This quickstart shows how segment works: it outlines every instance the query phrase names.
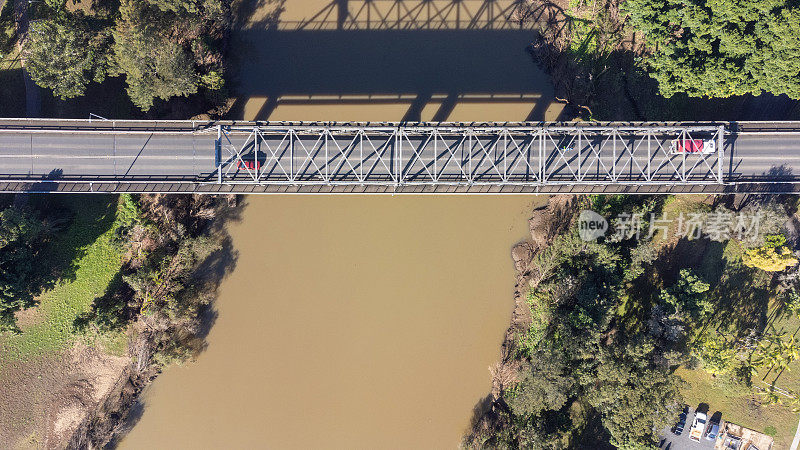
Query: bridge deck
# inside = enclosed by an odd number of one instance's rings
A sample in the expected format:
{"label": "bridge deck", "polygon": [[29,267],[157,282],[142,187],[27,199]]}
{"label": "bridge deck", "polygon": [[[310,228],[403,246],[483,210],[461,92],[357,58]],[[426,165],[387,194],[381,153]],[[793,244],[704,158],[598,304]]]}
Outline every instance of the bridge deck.
{"label": "bridge deck", "polygon": [[[411,193],[691,192],[796,191],[800,180],[800,122],[677,123],[469,123],[425,124],[369,123],[285,123],[23,119],[0,119],[0,192],[238,192],[271,193]],[[670,154],[670,141],[682,137],[717,141],[719,151],[706,155]]]}

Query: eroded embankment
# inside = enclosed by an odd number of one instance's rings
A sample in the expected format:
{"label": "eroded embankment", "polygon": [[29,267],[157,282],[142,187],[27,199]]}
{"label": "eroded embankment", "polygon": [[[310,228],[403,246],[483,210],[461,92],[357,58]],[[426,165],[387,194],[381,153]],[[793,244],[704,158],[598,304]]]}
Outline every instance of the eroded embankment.
{"label": "eroded embankment", "polygon": [[35,206],[44,211],[58,211],[62,214],[45,214],[44,222],[52,216],[75,217],[58,222],[46,240],[40,264],[62,261],[68,269],[53,273],[59,277],[37,299],[36,306],[16,312],[17,332],[0,335],[0,448],[93,448],[103,446],[126,431],[127,419],[141,391],[168,365],[192,358],[206,348],[205,338],[215,317],[213,305],[220,282],[232,269],[236,259],[225,224],[237,219],[242,208],[236,197],[152,195],[122,197],[64,198]]}
{"label": "eroded embankment", "polygon": [[232,220],[238,220],[242,207],[234,196],[173,196],[150,195],[140,197],[138,203],[138,218],[125,230],[126,252],[118,290],[105,296],[107,300],[94,303],[91,312],[81,318],[84,327],[101,331],[124,330],[129,339],[127,347],[128,363],[121,372],[117,382],[76,427],[69,444],[70,448],[92,448],[106,445],[126,432],[136,421],[134,410],[139,394],[168,365],[193,358],[207,346],[205,339],[215,316],[213,305],[221,281],[232,269],[236,259],[225,224]]}
{"label": "eroded embankment", "polygon": [[[577,202],[577,196],[551,196],[546,205],[534,210],[529,221],[530,239],[520,242],[513,247],[511,254],[517,272],[514,297],[514,307],[510,325],[505,334],[501,349],[501,360],[490,368],[492,375],[492,389],[488,397],[476,409],[471,426],[470,435],[477,436],[493,427],[492,423],[496,416],[495,412],[506,407],[500,400],[501,391],[510,387],[516,382],[523,367],[523,362],[517,357],[518,341],[526,335],[531,325],[531,310],[526,301],[526,294],[541,281],[541,275],[536,267],[532,264],[534,257],[547,247],[552,239],[562,233],[571,226]],[[468,444],[469,435],[464,443]]]}

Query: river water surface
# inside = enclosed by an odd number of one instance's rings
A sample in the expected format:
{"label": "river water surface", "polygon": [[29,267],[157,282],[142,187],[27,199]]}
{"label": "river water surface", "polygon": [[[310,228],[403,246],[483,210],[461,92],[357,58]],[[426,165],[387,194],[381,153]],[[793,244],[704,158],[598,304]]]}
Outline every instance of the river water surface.
{"label": "river water surface", "polygon": [[[474,406],[491,389],[488,367],[499,359],[500,345],[513,308],[514,271],[510,256],[510,246],[526,236],[529,212],[543,197],[387,196],[375,197],[249,196],[242,222],[229,226],[239,258],[234,271],[221,285],[217,320],[208,337],[209,347],[194,364],[168,369],[146,390],[144,414],[120,447],[127,449],[268,448],[455,448],[467,426]],[[254,3],[236,37],[240,68],[233,84],[239,95],[231,117],[267,120],[413,120],[502,121],[556,119],[564,106],[553,102],[552,88],[524,49],[533,37],[530,31],[484,29],[484,1],[365,1],[287,0]],[[397,15],[393,5],[415,12]]]}
{"label": "river water surface", "polygon": [[512,310],[513,270],[509,247],[526,234],[528,216],[534,199],[519,197],[249,197],[243,221],[230,227],[239,258],[235,271],[222,285],[218,319],[209,336],[209,347],[195,363],[165,371],[146,392],[144,414],[121,448],[455,448],[469,420],[472,408],[490,389],[488,366],[499,358],[499,347]]}

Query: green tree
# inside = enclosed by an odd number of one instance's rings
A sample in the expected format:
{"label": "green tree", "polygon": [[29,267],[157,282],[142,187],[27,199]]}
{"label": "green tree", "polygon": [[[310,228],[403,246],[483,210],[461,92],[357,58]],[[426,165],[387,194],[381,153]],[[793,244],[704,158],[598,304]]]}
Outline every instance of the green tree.
{"label": "green tree", "polygon": [[145,264],[133,273],[122,277],[134,292],[135,300],[138,304],[143,323],[158,336],[159,341],[156,345],[156,362],[164,366],[174,362],[179,362],[191,356],[203,345],[204,341],[199,335],[201,313],[211,300],[209,291],[203,288],[201,281],[191,277],[199,264],[220,247],[220,242],[207,234],[194,237],[185,236],[168,255],[160,254],[153,255]]}
{"label": "green tree", "polygon": [[693,320],[701,320],[713,311],[713,306],[706,294],[710,286],[698,277],[689,269],[681,269],[677,280],[674,285],[669,288],[662,290],[660,294],[660,300],[673,308],[675,312],[683,312],[689,315]]}
{"label": "green tree", "polygon": [[707,372],[716,375],[730,372],[733,368],[735,362],[736,352],[732,344],[727,342],[722,336],[707,334],[694,343],[693,353],[702,361],[703,367]]}
{"label": "green tree", "polygon": [[107,44],[103,33],[94,33],[82,16],[60,12],[51,17],[33,21],[30,26],[28,37],[23,50],[26,61],[25,66],[33,81],[41,87],[52,90],[54,95],[63,99],[77,97],[83,95],[89,82],[93,80],[100,82],[105,78],[107,65],[105,53]]}
{"label": "green tree", "polygon": [[126,76],[127,91],[134,104],[145,111],[151,108],[156,97],[165,100],[175,96],[185,96],[197,92],[199,81],[193,62],[182,47],[170,35],[171,17],[136,0],[125,0],[120,7],[120,17],[114,30],[113,60],[117,72]]}
{"label": "green tree", "polygon": [[797,31],[797,25],[800,21],[800,8],[796,2],[785,0],[756,0],[744,2],[731,0],[625,0],[624,8],[634,29],[643,33],[653,52],[644,58],[644,65],[652,77],[658,81],[659,89],[664,96],[670,97],[677,93],[685,93],[690,96],[727,97],[734,95],[751,94],[757,95],[764,91],[777,95],[785,94],[794,99],[800,98],[800,35]]}
{"label": "green tree", "polygon": [[41,238],[44,228],[40,221],[28,213],[14,207],[10,207],[0,212],[0,331],[16,329],[14,312],[34,305],[34,295],[37,294],[38,279],[41,275],[37,270],[36,258],[41,248]]}
{"label": "green tree", "polygon": [[537,415],[546,410],[559,410],[564,406],[570,396],[574,394],[575,380],[568,370],[563,357],[552,351],[538,351],[532,358],[530,370],[526,371],[523,377],[517,384],[509,396],[507,402],[515,415],[524,417]]}
{"label": "green tree", "polygon": [[682,398],[678,390],[678,380],[667,367],[660,366],[654,363],[655,352],[653,343],[643,339],[632,342],[621,348],[606,348],[599,352],[598,357],[599,364],[595,370],[582,376],[583,382],[587,390],[586,400],[601,414],[603,424],[610,434],[612,444],[621,449],[631,449],[654,448],[657,440],[654,430],[660,430],[667,426],[676,418]]}

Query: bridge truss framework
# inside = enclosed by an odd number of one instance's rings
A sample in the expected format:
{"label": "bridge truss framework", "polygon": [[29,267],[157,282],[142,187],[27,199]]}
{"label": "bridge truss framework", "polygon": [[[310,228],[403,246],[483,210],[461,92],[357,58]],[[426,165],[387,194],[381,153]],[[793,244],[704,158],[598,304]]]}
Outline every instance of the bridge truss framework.
{"label": "bridge truss framework", "polygon": [[[378,186],[398,188],[406,186],[522,186],[621,185],[644,186],[724,184],[724,126],[607,126],[577,125],[573,126],[411,125],[390,124],[383,126],[314,125],[286,126],[274,125],[245,127],[218,125],[215,152],[216,184],[268,186]],[[677,139],[715,140],[717,151],[707,154],[670,153],[670,143]]]}

